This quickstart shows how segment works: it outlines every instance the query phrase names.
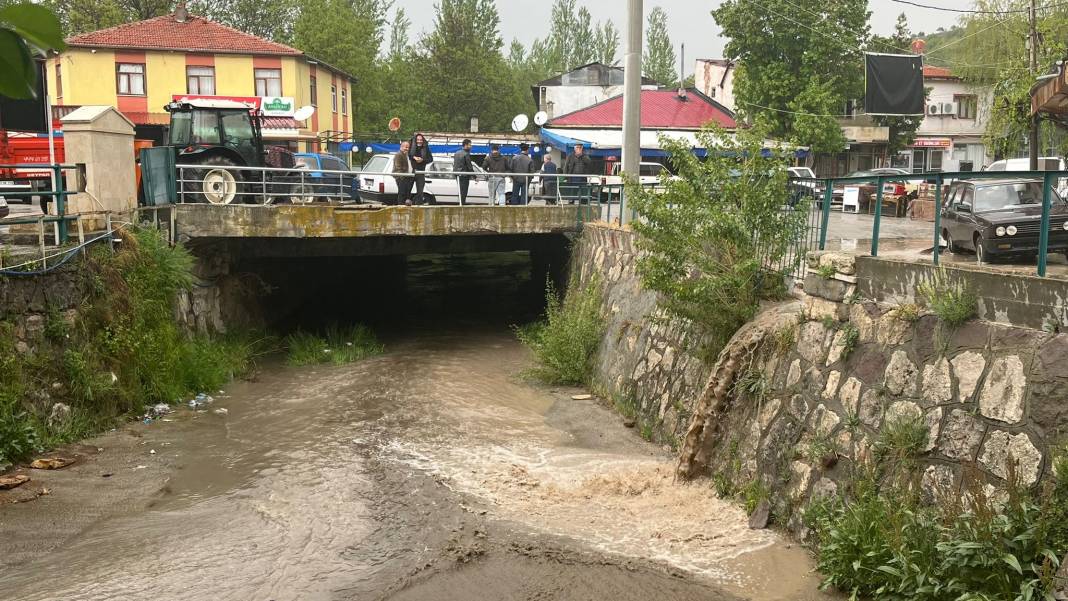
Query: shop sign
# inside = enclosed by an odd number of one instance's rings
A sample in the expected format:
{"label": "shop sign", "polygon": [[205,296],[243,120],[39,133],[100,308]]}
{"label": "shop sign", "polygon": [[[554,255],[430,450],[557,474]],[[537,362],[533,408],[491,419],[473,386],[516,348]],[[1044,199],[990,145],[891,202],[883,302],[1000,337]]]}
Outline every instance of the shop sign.
{"label": "shop sign", "polygon": [[295,103],[293,97],[261,97],[261,111],[264,116],[270,116],[293,117],[295,110]]}
{"label": "shop sign", "polygon": [[917,138],[911,145],[912,147],[921,148],[948,148],[952,147],[952,140],[948,138]]}

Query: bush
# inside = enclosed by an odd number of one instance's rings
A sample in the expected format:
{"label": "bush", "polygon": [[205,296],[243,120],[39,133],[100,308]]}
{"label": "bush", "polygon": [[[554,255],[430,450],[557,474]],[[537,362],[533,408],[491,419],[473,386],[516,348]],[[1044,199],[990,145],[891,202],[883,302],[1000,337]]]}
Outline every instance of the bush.
{"label": "bush", "polygon": [[976,316],[978,299],[975,294],[971,292],[963,281],[951,282],[945,270],[940,268],[933,273],[931,278],[921,284],[918,288],[919,294],[924,298],[932,312],[936,315],[947,325],[951,327],[960,326]]}
{"label": "bush", "polygon": [[601,286],[599,281],[595,280],[580,288],[573,286],[562,303],[550,282],[547,286],[546,299],[547,306],[544,320],[515,330],[520,341],[533,352],[537,365],[527,373],[545,383],[558,384],[584,385],[590,383],[595,355],[604,335],[605,323],[601,310]]}
{"label": "bush", "polygon": [[805,523],[815,531],[817,542],[817,569],[824,574],[824,587],[834,586],[858,596],[882,600],[948,601],[955,600],[1018,600],[1052,598],[1052,577],[1068,544],[1063,535],[1068,499],[1065,475],[1055,476],[1053,485],[1037,496],[1011,481],[1003,502],[996,502],[986,495],[983,483],[972,473],[965,478],[965,503],[954,493],[951,501],[935,506],[921,506],[913,495],[892,486],[881,490],[879,483],[867,480],[854,488],[860,493],[849,501],[834,499],[813,503],[805,513]]}
{"label": "bush", "polygon": [[696,134],[702,145],[710,149],[706,161],[693,156],[691,144],[665,138],[661,141],[680,177],[664,180],[657,189],[647,189],[628,181],[627,195],[642,218],[632,223],[644,253],[637,266],[645,288],[660,293],[660,302],[667,311],[692,323],[712,343],[702,354],[713,359],[734,333],[756,313],[763,292],[761,283],[798,240],[809,212],[806,203],[790,208],[788,182],[789,154],[764,151],[764,132],[758,126],[729,137],[720,130],[706,129]]}
{"label": "bush", "polygon": [[337,365],[349,363],[382,353],[384,349],[370,329],[362,325],[356,325],[344,328],[331,324],[321,336],[302,331],[298,331],[287,337],[288,361],[291,365],[307,365],[331,363]]}
{"label": "bush", "polygon": [[38,435],[28,414],[22,411],[16,412],[15,408],[10,407],[0,407],[0,470],[6,464],[19,460],[37,451],[40,445]]}

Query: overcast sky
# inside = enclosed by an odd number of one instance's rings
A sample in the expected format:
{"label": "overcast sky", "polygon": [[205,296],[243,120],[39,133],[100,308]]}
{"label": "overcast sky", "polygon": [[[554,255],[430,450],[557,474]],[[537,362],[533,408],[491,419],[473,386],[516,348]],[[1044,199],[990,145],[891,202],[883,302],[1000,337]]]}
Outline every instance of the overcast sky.
{"label": "overcast sky", "polygon": [[[715,0],[644,0],[646,14],[656,6],[662,6],[668,13],[670,33],[674,44],[686,44],[687,72],[693,72],[693,59],[721,57],[724,42],[719,36],[719,30],[709,12],[721,3]],[[501,29],[506,47],[515,38],[528,45],[533,39],[544,36],[549,28],[552,0],[498,0],[497,4],[501,17]],[[873,33],[885,34],[891,32],[897,15],[903,12],[907,15],[913,31],[933,32],[939,27],[949,27],[958,21],[959,14],[905,5],[888,0],[869,0]],[[433,6],[436,0],[396,0],[396,6],[403,6],[412,20],[412,39],[418,39],[420,32],[433,28]],[[588,8],[595,21],[612,18],[621,31],[625,31],[625,16],[626,0],[578,0],[577,4]],[[973,0],[927,0],[919,3],[938,5],[947,8],[971,8]],[[748,0],[757,11],[761,0]]]}

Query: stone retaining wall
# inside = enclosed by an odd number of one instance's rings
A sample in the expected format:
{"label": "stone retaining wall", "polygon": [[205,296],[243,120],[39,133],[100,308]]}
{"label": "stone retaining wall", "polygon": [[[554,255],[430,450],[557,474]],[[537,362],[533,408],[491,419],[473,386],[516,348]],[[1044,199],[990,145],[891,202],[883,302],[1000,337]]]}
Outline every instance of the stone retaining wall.
{"label": "stone retaining wall", "polygon": [[598,356],[595,378],[600,393],[636,410],[644,432],[655,440],[674,446],[688,426],[694,401],[703,389],[709,370],[694,352],[701,347],[701,341],[694,338],[687,324],[668,319],[657,307],[657,295],[642,288],[636,269],[639,255],[634,232],[602,225],[587,224],[574,249],[571,268],[583,286],[596,276],[602,284],[608,326]]}
{"label": "stone retaining wall", "polygon": [[13,323],[17,349],[24,353],[42,336],[49,319],[60,318],[73,325],[78,309],[84,301],[92,283],[79,257],[58,269],[47,274],[31,276],[0,276],[0,322]]}
{"label": "stone retaining wall", "polygon": [[[849,484],[859,462],[870,460],[889,427],[911,422],[928,436],[917,459],[921,487],[928,493],[960,491],[966,473],[977,475],[991,490],[1006,483],[1010,460],[1021,483],[1033,486],[1051,471],[1050,450],[1068,435],[1068,335],[975,320],[953,330],[919,307],[888,305],[859,299],[856,257],[829,253],[812,255],[801,300],[772,307],[762,321],[775,324],[752,361],[733,383],[733,398],[704,454],[704,471],[727,490],[761,489],[769,493],[776,521],[801,530],[800,508]],[[595,377],[606,395],[637,408],[640,419],[660,441],[675,443],[687,431],[695,402],[707,384],[712,370],[694,354],[701,341],[692,340],[687,324],[669,320],[657,308],[656,295],[641,288],[636,266],[639,256],[633,233],[604,226],[587,225],[572,256],[581,283],[601,277],[608,322]]]}

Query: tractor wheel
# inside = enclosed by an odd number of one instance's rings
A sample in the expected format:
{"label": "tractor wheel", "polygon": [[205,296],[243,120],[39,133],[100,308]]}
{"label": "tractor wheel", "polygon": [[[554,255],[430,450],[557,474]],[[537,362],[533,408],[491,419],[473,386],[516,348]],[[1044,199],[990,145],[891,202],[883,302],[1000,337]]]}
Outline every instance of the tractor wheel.
{"label": "tractor wheel", "polygon": [[195,169],[191,169],[183,174],[183,187],[187,195],[191,194],[194,202],[201,202],[217,205],[224,205],[242,202],[240,196],[243,191],[243,180],[236,163],[226,157],[212,156],[197,163],[204,166]]}

